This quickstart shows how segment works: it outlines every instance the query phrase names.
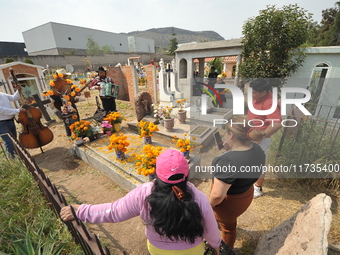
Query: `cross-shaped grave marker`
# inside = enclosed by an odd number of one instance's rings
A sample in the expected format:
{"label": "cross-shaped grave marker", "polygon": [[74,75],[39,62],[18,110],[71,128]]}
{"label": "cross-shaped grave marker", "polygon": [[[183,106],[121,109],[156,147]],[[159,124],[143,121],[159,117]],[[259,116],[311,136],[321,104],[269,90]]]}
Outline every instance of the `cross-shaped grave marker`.
{"label": "cross-shaped grave marker", "polygon": [[35,95],[32,95],[35,101],[35,103],[29,105],[31,106],[38,107],[40,110],[43,116],[47,122],[51,122],[56,121],[51,119],[44,105],[52,102],[51,101],[50,99],[43,100],[43,102],[37,94],[33,94]]}

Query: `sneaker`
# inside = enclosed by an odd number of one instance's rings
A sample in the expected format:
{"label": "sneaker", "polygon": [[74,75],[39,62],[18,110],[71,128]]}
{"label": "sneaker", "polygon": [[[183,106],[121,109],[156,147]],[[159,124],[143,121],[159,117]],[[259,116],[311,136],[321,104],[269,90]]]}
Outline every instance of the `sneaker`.
{"label": "sneaker", "polygon": [[257,187],[259,186],[254,185],[254,199],[264,195],[262,189],[262,187]]}

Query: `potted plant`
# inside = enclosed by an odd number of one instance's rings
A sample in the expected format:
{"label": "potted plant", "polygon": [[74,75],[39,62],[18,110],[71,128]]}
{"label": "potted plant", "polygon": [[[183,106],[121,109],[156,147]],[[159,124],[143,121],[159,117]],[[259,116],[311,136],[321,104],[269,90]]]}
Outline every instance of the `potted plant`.
{"label": "potted plant", "polygon": [[166,106],[162,111],[164,115],[164,127],[165,127],[167,131],[172,131],[174,126],[174,118],[172,118],[171,113],[173,109],[170,107]]}
{"label": "potted plant", "polygon": [[151,122],[147,121],[145,121],[141,120],[140,122],[136,124],[138,131],[139,134],[141,138],[144,138],[144,143],[150,144],[152,143],[152,139],[151,138],[153,133],[159,130],[157,125]]}
{"label": "potted plant", "polygon": [[186,120],[186,110],[183,109],[185,102],[186,104],[186,99],[181,99],[176,101],[180,109],[178,111],[178,118],[181,123],[184,123]]}
{"label": "potted plant", "polygon": [[111,136],[113,130],[113,126],[108,122],[110,121],[102,121],[102,126],[104,133],[108,135],[109,136]]}
{"label": "potted plant", "polygon": [[129,143],[127,140],[127,136],[122,133],[114,133],[110,138],[110,143],[108,146],[108,150],[110,151],[114,150],[116,154],[117,159],[120,160],[125,160],[126,158],[125,153],[127,150],[128,145],[129,147]]}
{"label": "potted plant", "polygon": [[107,114],[105,118],[103,118],[103,121],[108,121],[108,123],[112,125],[115,132],[119,132],[121,129],[121,124],[123,120],[125,120],[124,116],[122,115],[118,112],[112,112],[108,114]]}

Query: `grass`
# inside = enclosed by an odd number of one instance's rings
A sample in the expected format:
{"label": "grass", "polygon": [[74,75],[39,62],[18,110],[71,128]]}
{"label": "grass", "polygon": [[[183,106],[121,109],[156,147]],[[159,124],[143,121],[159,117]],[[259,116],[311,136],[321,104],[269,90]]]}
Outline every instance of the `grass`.
{"label": "grass", "polygon": [[0,250],[5,253],[12,254],[47,254],[51,255],[56,254],[82,254],[81,248],[75,244],[67,228],[49,207],[36,182],[28,171],[19,160],[15,159],[7,161],[4,157],[0,157],[0,211]]}

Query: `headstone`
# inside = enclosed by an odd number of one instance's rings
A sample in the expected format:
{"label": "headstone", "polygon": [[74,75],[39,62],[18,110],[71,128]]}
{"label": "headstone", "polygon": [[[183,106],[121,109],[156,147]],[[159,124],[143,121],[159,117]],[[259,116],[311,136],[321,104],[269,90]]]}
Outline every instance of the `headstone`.
{"label": "headstone", "polygon": [[143,119],[143,117],[152,113],[152,109],[151,104],[152,106],[152,100],[151,95],[147,92],[142,92],[138,94],[135,100],[135,105],[137,120],[139,121]]}
{"label": "headstone", "polygon": [[297,255],[327,255],[328,245],[327,237],[330,229],[332,218],[332,213],[330,209],[332,202],[330,197],[323,193],[321,193],[312,199],[290,218],[277,227],[274,228],[262,236],[258,244],[254,254],[257,255],[273,255],[271,254],[282,255],[292,254]]}

